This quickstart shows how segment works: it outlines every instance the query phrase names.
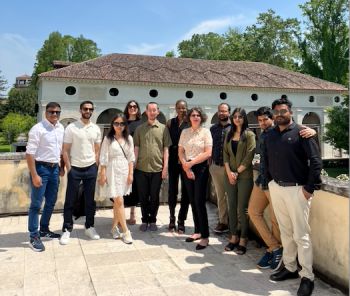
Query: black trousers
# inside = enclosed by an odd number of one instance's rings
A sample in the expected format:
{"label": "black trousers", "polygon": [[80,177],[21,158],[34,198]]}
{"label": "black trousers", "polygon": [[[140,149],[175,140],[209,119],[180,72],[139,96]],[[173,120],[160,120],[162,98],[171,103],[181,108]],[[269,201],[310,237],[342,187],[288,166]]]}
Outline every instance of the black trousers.
{"label": "black trousers", "polygon": [[193,217],[195,228],[195,233],[200,233],[202,238],[209,238],[209,233],[208,218],[206,206],[206,196],[207,188],[209,173],[209,169],[206,161],[192,167],[192,170],[195,176],[195,180],[188,179],[186,173],[183,171],[186,189],[188,193],[189,198],[192,209]]}
{"label": "black trousers", "polygon": [[182,169],[181,164],[178,163],[176,158],[176,163],[169,162],[169,168],[168,172],[169,176],[168,181],[169,179],[168,194],[168,202],[170,214],[170,217],[175,217],[175,207],[176,209],[178,191],[179,177],[181,177],[181,195],[180,208],[178,216],[178,221],[184,222],[187,218],[187,216],[189,205],[189,199],[184,181],[184,177],[182,173]]}
{"label": "black trousers", "polygon": [[137,190],[141,205],[142,223],[156,223],[157,219],[156,219],[159,207],[159,195],[162,181],[161,172],[150,173],[139,170],[135,170],[135,178]]}
{"label": "black trousers", "polygon": [[86,218],[85,227],[89,228],[94,226],[94,219],[96,208],[96,204],[94,199],[97,174],[98,168],[96,164],[84,168],[72,167],[67,176],[67,185],[66,196],[64,206],[64,221],[62,231],[67,230],[71,232],[73,228],[73,210],[74,202],[78,194],[79,186],[82,180],[85,202],[85,210]]}

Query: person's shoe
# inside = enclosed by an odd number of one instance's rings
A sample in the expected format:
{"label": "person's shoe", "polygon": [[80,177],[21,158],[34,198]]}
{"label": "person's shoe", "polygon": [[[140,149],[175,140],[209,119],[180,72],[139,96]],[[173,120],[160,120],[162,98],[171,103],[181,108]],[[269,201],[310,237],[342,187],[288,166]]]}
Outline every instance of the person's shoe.
{"label": "person's shoe", "polygon": [[207,239],[201,239],[201,240],[196,246],[196,250],[202,250],[206,248],[209,244],[209,240]]}
{"label": "person's shoe", "polygon": [[193,242],[197,240],[201,239],[201,238],[200,234],[192,234],[191,236],[186,238],[185,241],[186,242]]}
{"label": "person's shoe", "polygon": [[168,226],[168,230],[171,232],[176,231],[175,217],[170,217],[170,221]]}
{"label": "person's shoe", "polygon": [[148,224],[146,223],[142,223],[139,228],[140,231],[145,232],[146,232],[148,228]]}
{"label": "person's shoe", "polygon": [[185,232],[185,228],[184,221],[182,221],[178,220],[178,233],[180,234],[184,234]]}
{"label": "person's shoe", "polygon": [[229,230],[228,226],[227,225],[222,223],[218,223],[216,227],[214,228],[214,232],[219,234],[228,232]]}
{"label": "person's shoe", "polygon": [[285,267],[277,273],[271,275],[270,278],[271,280],[276,281],[283,281],[289,279],[294,279],[298,278],[298,271],[296,271],[292,272],[287,269]]}
{"label": "person's shoe", "polygon": [[280,266],[282,262],[282,260],[283,248],[281,247],[277,249],[272,251],[271,269],[273,270],[277,270]]}
{"label": "person's shoe", "polygon": [[45,231],[41,231],[40,229],[40,237],[43,238],[58,239],[62,236],[61,235],[57,233],[52,232],[49,230]]}
{"label": "person's shoe", "polygon": [[297,293],[298,296],[310,296],[312,294],[314,287],[314,281],[312,281],[309,279],[305,277],[302,277],[300,285],[298,290]]}
{"label": "person's shoe", "polygon": [[86,229],[85,230],[85,235],[89,237],[90,239],[95,240],[99,240],[100,238],[100,237],[96,231],[94,227],[90,227]]}
{"label": "person's shoe", "polygon": [[157,231],[158,229],[158,228],[156,224],[157,223],[150,223],[149,228],[150,231]]}
{"label": "person's shoe", "polygon": [[45,250],[45,247],[42,242],[40,238],[38,237],[33,237],[35,238],[30,238],[29,246],[30,246],[33,251],[37,252],[41,252]]}
{"label": "person's shoe", "polygon": [[125,231],[127,232],[121,233],[121,238],[124,243],[128,244],[132,244],[133,242],[133,240],[131,234],[129,230]]}
{"label": "person's shoe", "polygon": [[271,267],[271,261],[273,257],[272,253],[267,251],[266,251],[264,255],[262,257],[257,264],[257,267],[261,269],[266,269]]}
{"label": "person's shoe", "polygon": [[65,230],[62,235],[59,242],[60,242],[61,245],[66,245],[68,244],[70,239],[70,235],[71,233],[67,230]]}
{"label": "person's shoe", "polygon": [[113,239],[117,239],[121,238],[121,234],[119,230],[118,226],[116,226],[112,228],[111,231],[111,232]]}

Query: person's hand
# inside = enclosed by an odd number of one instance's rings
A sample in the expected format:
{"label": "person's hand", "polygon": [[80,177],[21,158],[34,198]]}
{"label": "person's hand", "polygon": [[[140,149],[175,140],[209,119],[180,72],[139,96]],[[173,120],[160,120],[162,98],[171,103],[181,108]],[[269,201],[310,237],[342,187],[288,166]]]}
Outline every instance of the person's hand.
{"label": "person's hand", "polygon": [[32,177],[32,183],[34,187],[38,188],[42,186],[42,178],[38,175],[34,175],[36,176]]}
{"label": "person's hand", "polygon": [[163,168],[162,173],[162,178],[163,180],[167,178],[168,174],[168,169],[167,168]]}
{"label": "person's hand", "polygon": [[309,138],[314,136],[315,134],[316,136],[316,131],[314,129],[310,128],[307,127],[307,128],[300,130],[299,134],[300,134],[301,137],[305,138]]}
{"label": "person's hand", "polygon": [[312,196],[314,194],[312,194],[308,192],[302,187],[302,191],[304,196],[306,200],[309,200]]}
{"label": "person's hand", "polygon": [[100,176],[98,182],[100,186],[102,186],[107,183],[107,179],[105,174],[100,174]]}
{"label": "person's hand", "polygon": [[189,169],[185,171],[188,179],[193,180],[195,180],[195,176],[192,170],[190,169]]}
{"label": "person's hand", "polygon": [[235,173],[231,171],[228,175],[229,182],[231,185],[235,185],[237,181],[237,177]]}
{"label": "person's hand", "polygon": [[186,163],[182,163],[184,164],[182,165],[184,170],[186,171],[191,169],[192,165],[191,162],[184,162]]}
{"label": "person's hand", "polygon": [[133,183],[133,175],[131,174],[129,174],[127,178],[127,184],[130,185]]}
{"label": "person's hand", "polygon": [[65,174],[65,170],[64,167],[60,167],[59,172],[59,174],[62,178]]}

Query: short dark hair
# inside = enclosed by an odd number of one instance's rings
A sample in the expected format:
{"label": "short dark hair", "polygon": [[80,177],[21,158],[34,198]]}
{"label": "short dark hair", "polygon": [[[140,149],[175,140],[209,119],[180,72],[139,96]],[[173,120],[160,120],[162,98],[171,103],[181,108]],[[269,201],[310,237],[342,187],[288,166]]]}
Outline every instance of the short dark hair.
{"label": "short dark hair", "polygon": [[183,102],[184,103],[185,103],[187,109],[187,103],[184,99],[180,99],[176,101],[175,106],[179,105],[178,104]]}
{"label": "short dark hair", "polygon": [[146,110],[147,110],[149,105],[152,104],[153,104],[157,105],[157,109],[159,109],[159,106],[157,102],[155,102],[151,101],[153,102],[148,102],[146,106]]}
{"label": "short dark hair", "polygon": [[[195,111],[199,113],[201,120],[201,125],[206,122],[207,118],[207,116],[204,112],[200,107],[194,107],[190,109],[187,114],[187,117],[190,118],[191,114]],[[191,126],[191,122],[189,119],[189,123]]]}
{"label": "short dark hair", "polygon": [[284,104],[288,106],[289,110],[290,110],[292,106],[292,102],[290,101],[286,98],[282,98],[278,99],[274,101],[273,100],[272,106],[272,110],[278,105],[282,105]]}
{"label": "short dark hair", "polygon": [[272,111],[270,107],[264,106],[265,107],[261,107],[257,109],[254,113],[256,117],[260,116],[264,116],[264,115],[271,119],[273,119],[273,115]]}
{"label": "short dark hair", "polygon": [[93,102],[88,100],[84,101],[80,104],[80,111],[82,109],[85,104],[92,104],[90,105],[94,106]]}
{"label": "short dark hair", "polygon": [[226,105],[228,107],[228,111],[231,112],[231,108],[229,104],[227,103],[221,103],[218,105],[218,109],[221,107],[219,106]]}
{"label": "short dark hair", "polygon": [[61,109],[61,106],[56,102],[49,102],[46,106],[46,110],[48,110],[50,108],[57,108],[57,107]]}
{"label": "short dark hair", "polygon": [[131,103],[135,103],[137,107],[138,110],[136,116],[136,120],[137,120],[141,119],[141,115],[140,108],[138,102],[134,100],[129,100],[131,101],[128,101],[124,110],[124,114],[128,121],[129,119],[129,111],[128,113],[129,106]]}

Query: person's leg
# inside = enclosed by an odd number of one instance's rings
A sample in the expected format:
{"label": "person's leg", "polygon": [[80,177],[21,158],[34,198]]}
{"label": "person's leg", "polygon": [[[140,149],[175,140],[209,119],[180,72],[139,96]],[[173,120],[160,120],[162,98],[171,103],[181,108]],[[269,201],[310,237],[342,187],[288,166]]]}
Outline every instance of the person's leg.
{"label": "person's leg", "polygon": [[91,227],[94,227],[94,218],[96,210],[96,203],[94,199],[95,193],[95,188],[97,176],[97,173],[98,169],[96,164],[95,164],[91,166],[85,171],[84,170],[83,185],[83,189],[85,200],[85,207],[86,217],[85,228],[87,229]]}
{"label": "person's leg", "polygon": [[162,181],[162,175],[161,171],[156,173],[151,173],[150,180],[150,197],[149,218],[149,223],[156,223],[157,219],[157,215],[159,207],[159,197]]}
{"label": "person's leg", "polygon": [[112,230],[117,227],[118,227],[118,225],[120,221],[119,222],[118,209],[118,205],[116,201],[117,198],[113,198],[113,215]]}
{"label": "person's leg", "polygon": [[135,170],[135,178],[139,199],[140,199],[141,207],[142,219],[141,217],[142,223],[148,224],[149,222],[149,204],[150,186],[149,181],[148,174],[139,170]]}
{"label": "person's leg", "polygon": [[30,177],[31,187],[31,201],[28,213],[28,230],[31,238],[40,237],[39,232],[39,214],[44,197],[49,176],[48,169],[44,166],[36,163],[36,169],[38,174],[42,179],[42,186],[38,187],[34,187]]}
{"label": "person's leg", "polygon": [[125,214],[123,197],[116,197],[115,199],[114,197],[114,202],[116,209],[116,214],[118,218],[118,223],[119,221],[122,231],[124,232],[128,231],[128,229],[126,223]]}
{"label": "person's leg", "polygon": [[126,220],[129,225],[132,225],[136,224],[136,207],[139,202],[138,192],[137,191],[137,187],[135,179],[135,170],[133,176],[134,180],[132,186],[132,192],[131,192],[129,197],[131,205],[130,208],[130,218]]}
{"label": "person's leg", "polygon": [[229,230],[231,235],[230,242],[235,244],[238,240],[238,234],[237,230],[238,226],[237,209],[237,185],[232,185],[230,184],[227,176],[225,175],[224,183],[225,185],[225,190],[227,193],[228,208],[229,222]]}
{"label": "person's leg", "polygon": [[57,200],[57,196],[59,183],[59,168],[58,166],[54,168],[48,168],[49,174],[46,187],[45,194],[45,204],[43,210],[43,211],[40,222],[40,230],[43,231],[49,231],[49,223]]}
{"label": "person's leg", "polygon": [[270,194],[268,190],[264,191],[264,192],[269,202],[269,211],[271,223],[271,230],[273,238],[278,242],[279,246],[281,246],[281,238],[280,231],[276,216],[274,212],[273,206],[271,200]]}
{"label": "person's leg", "polygon": [[182,173],[182,169],[180,164],[179,163],[177,167],[178,169],[178,175],[180,175],[181,179],[181,195],[180,208],[178,216],[178,224],[181,229],[179,230],[184,231],[184,222],[187,218],[188,211],[190,202],[189,200],[189,196],[187,192],[186,187],[184,183],[184,177]]}
{"label": "person's leg", "polygon": [[170,219],[174,219],[175,221],[175,210],[177,202],[178,188],[179,177],[178,168],[178,163],[174,164],[169,162],[168,184],[168,203],[170,215]]}

